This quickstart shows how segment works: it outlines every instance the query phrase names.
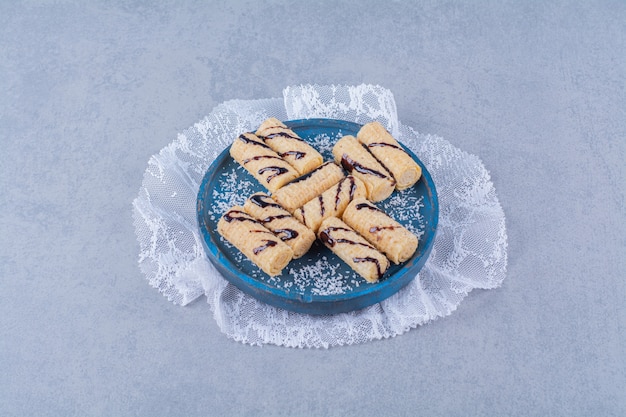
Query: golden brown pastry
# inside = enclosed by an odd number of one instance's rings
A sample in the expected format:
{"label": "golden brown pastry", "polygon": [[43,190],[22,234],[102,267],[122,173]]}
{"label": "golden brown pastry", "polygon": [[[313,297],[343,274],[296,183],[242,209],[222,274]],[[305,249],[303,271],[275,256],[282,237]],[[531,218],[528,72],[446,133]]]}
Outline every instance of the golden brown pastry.
{"label": "golden brown pastry", "polygon": [[332,152],[336,162],[353,175],[363,181],[367,190],[367,198],[372,201],[382,201],[391,195],[395,187],[395,181],[385,167],[384,167],[376,160],[372,154],[368,152],[354,136],[348,135],[341,138],[334,146]]}
{"label": "golden brown pastry", "polygon": [[266,227],[284,242],[292,248],[294,259],[298,258],[307,253],[316,238],[314,232],[295,218],[277,203],[268,195],[263,193],[256,193],[247,199],[243,207],[245,211]]}
{"label": "golden brown pastry", "polygon": [[313,198],[319,195],[338,182],[345,176],[341,168],[333,162],[326,162],[308,175],[298,178],[274,192],[272,196],[274,200],[291,213]]}
{"label": "golden brown pastry", "polygon": [[351,175],[344,178],[336,184],[318,196],[309,201],[301,207],[295,210],[294,217],[316,232],[324,219],[331,216],[340,217],[347,206],[352,199],[366,196],[366,188],[362,181]]}
{"label": "golden brown pastry", "polygon": [[257,130],[256,135],[261,138],[270,147],[282,157],[298,171],[301,176],[312,171],[323,164],[323,158],[320,153],[279,120],[275,118],[269,118],[263,122]]}
{"label": "golden brown pastry", "polygon": [[287,183],[298,177],[298,173],[294,168],[263,142],[258,137],[251,133],[244,133],[234,140],[230,149],[230,155],[249,172],[265,187],[270,191],[274,192]]}
{"label": "golden brown pastry", "polygon": [[390,260],[396,264],[401,263],[409,259],[415,252],[418,245],[418,240],[416,236],[392,218],[386,213],[364,198],[357,198],[350,203],[345,210],[342,218],[345,223],[349,225],[362,235],[365,239],[379,250],[387,255]]}
{"label": "golden brown pastry", "polygon": [[238,206],[234,206],[222,216],[218,222],[217,229],[218,233],[238,249],[264,272],[271,276],[278,275],[293,257],[293,252],[290,247],[259,222],[244,211],[243,207]]}
{"label": "golden brown pastry", "polygon": [[403,190],[410,187],[416,183],[421,176],[421,168],[415,161],[379,122],[371,122],[362,126],[357,135],[357,139],[368,148],[368,149],[391,173],[396,182],[396,190]]}
{"label": "golden brown pastry", "polygon": [[386,256],[376,249],[354,230],[341,220],[335,217],[329,217],[322,222],[318,232],[318,237],[327,247],[367,281],[371,283],[378,282],[390,265],[389,261]]}

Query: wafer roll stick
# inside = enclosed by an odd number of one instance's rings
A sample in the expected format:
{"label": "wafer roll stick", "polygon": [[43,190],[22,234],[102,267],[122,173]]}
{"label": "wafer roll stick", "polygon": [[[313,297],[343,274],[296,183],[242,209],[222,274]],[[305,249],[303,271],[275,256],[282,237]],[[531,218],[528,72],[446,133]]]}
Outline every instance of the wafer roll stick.
{"label": "wafer roll stick", "polygon": [[396,182],[396,190],[403,190],[410,187],[416,183],[421,176],[421,168],[415,161],[379,122],[371,122],[362,126],[357,135],[358,141],[365,145],[368,149],[391,173]]}
{"label": "wafer roll stick", "polygon": [[301,207],[295,210],[294,216],[312,230],[316,232],[324,219],[331,216],[340,217],[351,200],[358,197],[365,197],[367,192],[364,183],[356,177],[351,175],[344,178],[336,184],[318,196],[309,201]]}
{"label": "wafer roll stick", "polygon": [[347,207],[344,212],[342,218],[344,222],[353,228],[377,249],[386,254],[389,259],[396,264],[402,263],[410,258],[416,251],[418,244],[418,240],[416,236],[392,218],[386,213],[364,198],[356,198]]}
{"label": "wafer roll stick", "polygon": [[269,118],[263,122],[256,132],[256,135],[260,137],[269,146],[289,163],[302,175],[312,171],[323,164],[323,158],[319,152],[297,135],[297,134],[276,118]]}
{"label": "wafer roll stick", "polygon": [[247,199],[243,207],[246,212],[257,220],[289,246],[290,246],[294,254],[294,259],[302,256],[309,250],[316,238],[315,233],[310,229],[299,221],[272,199],[269,195],[262,193],[256,193]]}
{"label": "wafer roll stick", "polygon": [[389,197],[394,190],[395,186],[395,181],[385,167],[382,166],[363,146],[354,136],[347,135],[341,138],[334,146],[332,152],[336,162],[353,175],[363,181],[367,190],[367,198],[372,201],[381,201]]}
{"label": "wafer roll stick", "polygon": [[371,283],[376,282],[381,278],[390,265],[389,260],[380,252],[376,249],[354,230],[341,220],[335,217],[329,217],[322,222],[318,232],[318,237],[327,247],[367,281]]}
{"label": "wafer roll stick", "polygon": [[341,180],[344,176],[342,169],[333,162],[327,162],[307,175],[296,179],[278,190],[272,194],[273,199],[288,211],[292,213],[299,207],[303,206],[308,201],[322,193]]}
{"label": "wafer roll stick", "polygon": [[269,230],[251,216],[244,211],[243,207],[238,206],[234,206],[222,216],[218,222],[217,229],[218,233],[238,249],[264,272],[271,276],[279,274],[286,265],[290,262],[293,257],[293,252],[291,248],[277,237]]}
{"label": "wafer roll stick", "polygon": [[230,155],[261,183],[265,187],[270,191],[274,192],[285,184],[298,177],[298,173],[295,169],[255,135],[251,133],[244,133],[234,140],[230,149]]}

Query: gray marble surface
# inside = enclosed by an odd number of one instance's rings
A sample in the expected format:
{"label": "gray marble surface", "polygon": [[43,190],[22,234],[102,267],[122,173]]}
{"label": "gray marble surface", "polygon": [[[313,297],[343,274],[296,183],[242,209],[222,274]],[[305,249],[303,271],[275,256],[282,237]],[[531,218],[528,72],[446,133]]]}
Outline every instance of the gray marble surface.
{"label": "gray marble surface", "polygon": [[[164,3],[160,2],[0,1],[0,378],[0,416],[248,415],[603,416],[626,416],[626,6],[623,1],[391,2],[220,1]],[[221,335],[205,302],[176,307],[148,285],[137,266],[138,245],[132,224],[131,203],[137,194],[148,158],[224,100],[279,97],[284,86],[302,83],[363,83],[380,84],[394,92],[400,120],[422,132],[439,134],[464,150],[479,156],[490,171],[508,221],[509,273],[501,289],[472,292],[452,315],[389,340],[326,350],[244,346]]]}

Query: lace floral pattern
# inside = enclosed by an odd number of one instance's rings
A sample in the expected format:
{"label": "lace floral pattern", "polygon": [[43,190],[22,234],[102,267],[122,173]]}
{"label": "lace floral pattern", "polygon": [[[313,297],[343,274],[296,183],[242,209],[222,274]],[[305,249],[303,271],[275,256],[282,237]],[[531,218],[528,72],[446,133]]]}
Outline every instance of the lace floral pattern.
{"label": "lace floral pattern", "polygon": [[[441,137],[419,133],[398,121],[393,95],[389,90],[374,85],[340,86],[301,85],[288,87],[283,91],[283,98],[247,101],[233,100],[216,107],[209,115],[181,134],[172,142],[149,160],[139,194],[133,203],[134,226],[140,246],[139,265],[151,285],[176,304],[184,305],[204,295],[222,332],[240,342],[256,345],[269,344],[293,347],[326,347],[353,344],[395,336],[454,311],[465,296],[474,288],[490,289],[499,286],[505,277],[507,260],[507,241],[505,219],[488,172],[478,158],[460,150]],[[204,254],[195,214],[197,191],[206,169],[239,133],[252,130],[269,116],[282,120],[324,117],[364,123],[377,119],[399,140],[410,148],[427,166],[437,187],[440,210],[439,227],[431,256],[417,277],[404,289],[382,302],[359,311],[329,316],[314,316],[290,312],[267,305],[243,293],[222,278]]]}

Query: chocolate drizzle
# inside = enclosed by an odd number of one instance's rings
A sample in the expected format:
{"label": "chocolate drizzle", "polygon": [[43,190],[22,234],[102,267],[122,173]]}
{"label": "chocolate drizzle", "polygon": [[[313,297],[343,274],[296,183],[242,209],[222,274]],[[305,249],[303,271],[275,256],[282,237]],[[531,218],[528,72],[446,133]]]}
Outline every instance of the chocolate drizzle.
{"label": "chocolate drizzle", "polygon": [[251,230],[250,233],[265,233],[273,235],[273,233],[268,230]]}
{"label": "chocolate drizzle", "polygon": [[328,161],[309,173],[305,175],[299,177],[290,182],[289,183],[288,185],[294,184],[302,181],[306,180],[315,173],[323,168],[327,165],[333,163],[332,161]]}
{"label": "chocolate drizzle", "polygon": [[346,238],[336,238],[332,236],[330,232],[340,230],[347,231],[352,233],[356,233],[352,230],[347,228],[341,227],[334,227],[332,226],[325,229],[319,233],[320,240],[324,243],[333,248],[337,243],[342,243],[354,245],[358,245],[366,247],[371,249],[375,249],[374,247],[368,244],[354,241]]}
{"label": "chocolate drizzle", "polygon": [[[301,141],[303,142],[303,139],[302,139],[289,131],[285,130],[284,130],[277,132],[262,136],[264,140],[268,139],[272,139],[276,137],[284,137],[290,139]],[[273,128],[279,128],[284,129],[284,128],[277,126]],[[272,128],[269,128],[265,130],[268,130]]]}
{"label": "chocolate drizzle", "polygon": [[265,224],[273,222],[274,220],[283,219],[284,219],[292,216],[289,214],[278,214],[274,216],[269,216],[263,219],[259,220],[261,223]]}
{"label": "chocolate drizzle", "polygon": [[258,146],[271,150],[271,148],[267,145],[264,143],[260,142],[250,139],[243,134],[242,134],[237,138],[247,144]]}
{"label": "chocolate drizzle", "polygon": [[375,264],[376,265],[377,273],[379,279],[382,277],[383,273],[380,263],[380,262],[377,258],[369,257],[356,257],[352,259],[355,262],[371,262]]}
{"label": "chocolate drizzle", "polygon": [[288,172],[288,169],[287,169],[283,167],[273,166],[270,166],[259,169],[257,173],[262,174],[268,171],[270,171],[275,172],[266,178],[266,182],[268,182],[268,183],[274,178],[280,175],[284,174]]}
{"label": "chocolate drizzle", "polygon": [[305,206],[302,206],[300,209],[300,210],[302,217],[302,223],[306,225],[307,223],[306,224],[305,210]]}
{"label": "chocolate drizzle", "polygon": [[256,247],[253,249],[253,253],[256,255],[268,248],[271,247],[276,246],[278,242],[277,241],[265,239],[264,242],[266,242],[265,244],[258,247]]}
{"label": "chocolate drizzle", "polygon": [[341,165],[346,171],[351,172],[354,170],[362,174],[372,175],[381,178],[389,178],[388,175],[381,172],[364,166],[357,161],[350,158],[347,154],[343,154],[341,160]]}
{"label": "chocolate drizzle", "polygon": [[320,214],[323,218],[325,212],[324,201],[323,196],[320,194],[318,197],[318,199],[320,207]]}
{"label": "chocolate drizzle", "polygon": [[356,190],[356,183],[354,179],[354,177],[349,176],[344,179],[340,182],[338,186],[337,191],[335,198],[335,211],[339,210],[338,209],[338,205],[341,199],[340,196],[342,189],[344,183],[349,180],[351,184],[350,187],[349,196],[349,200],[350,202],[353,198]]}
{"label": "chocolate drizzle", "polygon": [[261,208],[272,207],[282,208],[279,204],[275,203],[270,197],[262,194],[256,194],[251,197],[250,196],[250,201]]}
{"label": "chocolate drizzle", "polygon": [[373,211],[377,211],[383,213],[385,213],[377,207],[373,205],[366,203],[360,203],[355,206],[355,207],[358,211],[359,210],[366,208]]}
{"label": "chocolate drizzle", "polygon": [[352,177],[350,177],[351,185],[349,194],[349,198],[351,201],[354,197],[355,192],[357,187],[356,184],[355,179]]}
{"label": "chocolate drizzle", "polygon": [[[251,217],[246,213],[242,211],[238,210],[230,210],[223,215],[224,220],[230,223],[230,222],[235,221],[249,221],[256,224],[260,224],[261,223]],[[243,216],[233,216],[233,214],[240,214]]]}
{"label": "chocolate drizzle", "polygon": [[273,233],[280,237],[281,240],[284,241],[290,240],[295,238],[299,235],[298,232],[292,229],[285,228],[283,229],[275,229],[274,228]]}
{"label": "chocolate drizzle", "polygon": [[280,156],[268,155],[260,155],[245,159],[241,162],[245,165],[251,161],[255,161],[263,159],[277,159],[282,161],[282,158],[278,157]]}
{"label": "chocolate drizzle", "polygon": [[279,153],[280,157],[284,157],[283,158],[290,155],[294,157],[294,159],[298,160],[304,157],[307,154],[304,152],[299,151],[291,150],[293,151],[282,152],[284,153]]}
{"label": "chocolate drizzle", "polygon": [[401,147],[397,145],[389,143],[381,142],[373,142],[375,143],[371,143],[367,144],[367,147],[389,147],[400,150],[401,151],[406,153],[406,151]]}
{"label": "chocolate drizzle", "polygon": [[400,227],[398,226],[391,225],[389,226],[374,226],[369,229],[369,232],[372,233],[377,233],[378,231],[385,230],[392,230]]}

